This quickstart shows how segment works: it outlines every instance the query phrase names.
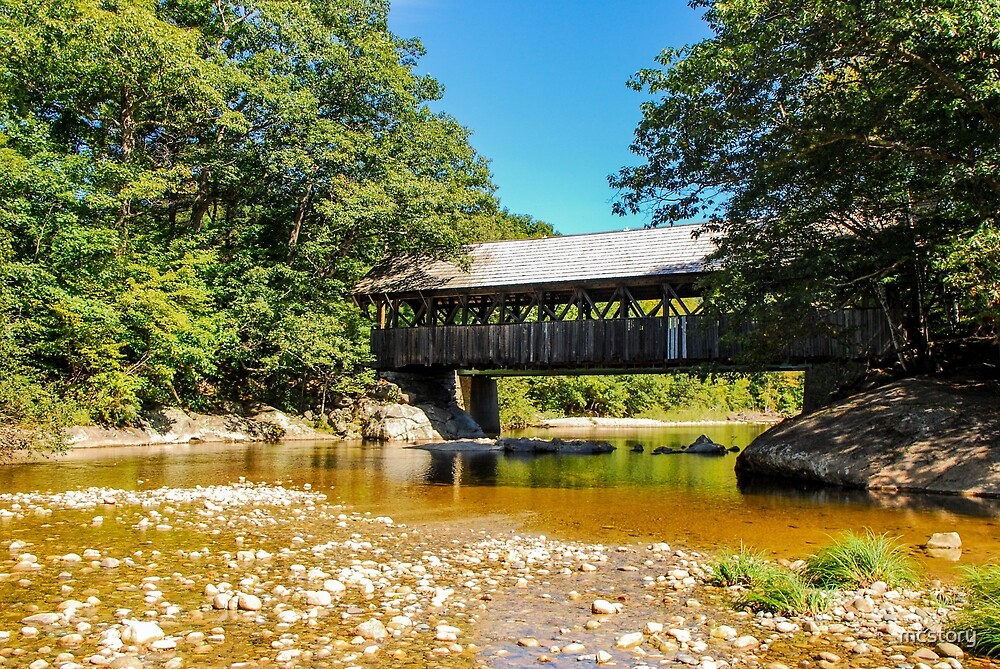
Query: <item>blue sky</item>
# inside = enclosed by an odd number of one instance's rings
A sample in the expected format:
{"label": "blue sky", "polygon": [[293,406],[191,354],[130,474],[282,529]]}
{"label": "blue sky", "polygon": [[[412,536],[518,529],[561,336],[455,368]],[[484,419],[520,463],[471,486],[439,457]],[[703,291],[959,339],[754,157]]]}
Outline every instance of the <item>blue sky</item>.
{"label": "blue sky", "polygon": [[625,87],[629,77],[641,68],[655,66],[654,58],[663,48],[696,42],[708,35],[705,25],[684,0],[404,0],[393,0],[389,26],[400,37],[420,37],[427,52],[416,71],[432,75],[445,86],[445,96],[434,108],[448,112],[473,131],[472,144],[489,160],[502,204],[513,212],[531,215],[552,224],[564,234],[643,227],[645,216],[622,218],[610,213],[615,192],[607,185],[607,175],[639,160],[628,151],[644,96]]}

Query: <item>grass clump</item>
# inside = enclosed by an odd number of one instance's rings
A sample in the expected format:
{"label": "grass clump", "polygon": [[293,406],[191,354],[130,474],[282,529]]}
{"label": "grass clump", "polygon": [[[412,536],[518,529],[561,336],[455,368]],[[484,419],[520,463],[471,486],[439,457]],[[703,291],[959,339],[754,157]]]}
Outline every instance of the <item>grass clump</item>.
{"label": "grass clump", "polygon": [[970,640],[975,639],[972,648],[976,653],[993,656],[1000,656],[1000,565],[993,564],[976,567],[968,567],[964,569],[963,585],[968,592],[969,600],[965,608],[960,612],[951,625],[952,630],[961,633],[965,633]]}
{"label": "grass clump", "polygon": [[835,543],[823,548],[806,560],[805,575],[810,582],[823,588],[835,588],[854,589],[867,587],[878,581],[883,581],[892,588],[916,583],[916,564],[904,553],[900,544],[886,534],[877,534],[869,529],[862,535],[847,531]]}
{"label": "grass clump", "polygon": [[733,601],[735,608],[756,612],[761,611],[781,615],[791,615],[807,611],[815,612],[826,608],[828,601],[826,594],[806,584],[799,575],[770,561],[761,553],[741,547],[739,552],[720,559],[713,565],[714,577],[710,580],[713,584],[725,587],[739,586],[740,590]]}

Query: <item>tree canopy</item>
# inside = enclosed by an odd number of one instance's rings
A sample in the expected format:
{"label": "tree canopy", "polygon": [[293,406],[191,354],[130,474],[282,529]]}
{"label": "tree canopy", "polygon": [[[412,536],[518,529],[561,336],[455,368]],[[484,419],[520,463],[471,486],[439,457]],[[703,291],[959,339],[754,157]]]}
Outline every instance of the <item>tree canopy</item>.
{"label": "tree canopy", "polygon": [[639,71],[630,84],[655,96],[644,108],[632,148],[645,162],[623,169],[609,180],[621,193],[615,209],[620,212],[650,211],[654,226],[692,218],[706,220],[705,233],[719,235],[722,271],[714,278],[710,295],[715,308],[761,323],[757,343],[801,332],[803,323],[816,322],[824,311],[864,302],[881,305],[898,330],[897,352],[905,366],[921,368],[946,341],[996,340],[1000,301],[1000,3],[995,0],[693,0],[714,34],[689,47],[665,50],[657,59],[662,68]]}
{"label": "tree canopy", "polygon": [[41,394],[76,412],[73,421],[133,422],[144,405],[163,403],[203,409],[224,407],[230,401],[262,401],[290,408],[307,406],[320,392],[349,389],[364,381],[368,327],[349,300],[347,290],[364,271],[387,254],[396,252],[453,253],[463,242],[552,232],[550,226],[500,209],[485,159],[471,148],[468,131],[452,118],[427,107],[443,93],[437,81],[413,72],[423,47],[388,31],[386,0],[0,0],[0,346],[4,355],[2,415],[8,424],[36,424],[38,401],[23,399]]}

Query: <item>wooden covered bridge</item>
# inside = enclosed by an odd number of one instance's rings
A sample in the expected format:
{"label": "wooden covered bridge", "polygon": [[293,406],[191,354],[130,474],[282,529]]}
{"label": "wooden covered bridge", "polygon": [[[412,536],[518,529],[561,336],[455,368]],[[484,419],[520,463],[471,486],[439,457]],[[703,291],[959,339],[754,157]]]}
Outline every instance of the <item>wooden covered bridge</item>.
{"label": "wooden covered bridge", "polygon": [[[720,338],[725,325],[703,313],[696,282],[713,269],[705,259],[715,248],[708,236],[694,237],[692,225],[663,228],[483,243],[469,246],[461,263],[402,256],[377,265],[354,287],[353,297],[372,320],[371,347],[377,369],[406,371],[449,369],[476,376],[481,395],[495,394],[495,381],[489,377],[505,374],[652,371],[712,362],[730,363],[740,351]],[[838,326],[846,336],[823,336],[800,342],[786,354],[793,365],[828,359],[859,358],[888,349],[890,337],[886,322],[875,309],[850,309],[831,316],[831,325]]]}

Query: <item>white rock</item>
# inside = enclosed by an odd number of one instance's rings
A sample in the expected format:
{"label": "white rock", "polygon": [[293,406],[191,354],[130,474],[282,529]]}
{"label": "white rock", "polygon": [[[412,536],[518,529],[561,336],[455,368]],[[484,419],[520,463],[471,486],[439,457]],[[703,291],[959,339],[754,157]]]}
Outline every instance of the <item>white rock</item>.
{"label": "white rock", "polygon": [[631,633],[627,633],[619,637],[616,641],[616,647],[623,649],[628,649],[640,646],[643,642],[644,637],[642,632],[633,632]]}
{"label": "white rock", "polygon": [[354,632],[365,639],[371,640],[380,641],[386,638],[388,633],[383,623],[379,620],[373,618],[356,626]]}
{"label": "white rock", "polygon": [[613,658],[611,654],[602,650],[597,652],[596,657],[596,661],[598,665],[602,665],[609,664]]}
{"label": "white rock", "polygon": [[262,602],[260,598],[252,594],[244,593],[238,593],[237,605],[240,610],[251,611],[259,611],[262,607]]}
{"label": "white rock", "polygon": [[62,620],[62,616],[57,613],[39,613],[23,618],[21,622],[27,625],[50,625],[58,623]]}
{"label": "white rock", "polygon": [[306,591],[306,602],[311,606],[329,606],[333,600],[330,592],[326,590],[321,590],[319,591]]}
{"label": "white rock", "polygon": [[710,633],[710,637],[728,640],[735,639],[737,636],[737,630],[727,625],[720,625],[720,626],[713,628]]}
{"label": "white rock", "polygon": [[961,548],[962,542],[960,535],[956,532],[945,532],[941,533],[933,533],[928,540],[926,546],[932,549],[950,549]]}
{"label": "white rock", "polygon": [[757,647],[760,643],[754,636],[748,635],[737,637],[733,642],[733,646],[738,649],[749,649]]}
{"label": "white rock", "polygon": [[678,642],[685,643],[691,641],[691,633],[688,629],[673,628],[668,629],[668,634],[674,637]]}
{"label": "white rock", "polygon": [[615,614],[621,613],[623,607],[621,603],[613,603],[603,599],[596,599],[592,604],[592,613],[604,615]]}
{"label": "white rock", "polygon": [[165,638],[165,633],[157,623],[137,620],[124,620],[125,629],[122,632],[121,638],[124,642],[139,646],[145,646],[153,642]]}
{"label": "white rock", "polygon": [[664,628],[663,624],[656,622],[650,621],[645,624],[644,628],[644,632],[648,635],[658,634],[662,632]]}

